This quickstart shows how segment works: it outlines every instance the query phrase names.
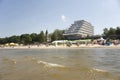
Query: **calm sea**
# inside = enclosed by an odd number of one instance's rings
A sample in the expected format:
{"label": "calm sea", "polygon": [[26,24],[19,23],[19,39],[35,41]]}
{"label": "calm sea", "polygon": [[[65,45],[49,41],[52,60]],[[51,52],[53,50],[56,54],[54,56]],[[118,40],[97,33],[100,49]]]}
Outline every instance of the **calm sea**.
{"label": "calm sea", "polygon": [[0,80],[120,80],[120,49],[76,49],[71,48],[67,49],[0,49]]}

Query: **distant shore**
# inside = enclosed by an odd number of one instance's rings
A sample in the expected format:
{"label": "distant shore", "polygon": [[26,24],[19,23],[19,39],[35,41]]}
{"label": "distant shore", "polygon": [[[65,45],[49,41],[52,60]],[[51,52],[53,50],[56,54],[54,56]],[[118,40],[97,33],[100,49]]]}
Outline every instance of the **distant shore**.
{"label": "distant shore", "polygon": [[81,45],[77,46],[75,45],[69,46],[69,47],[65,45],[53,46],[54,45],[46,46],[45,45],[39,46],[35,45],[27,46],[15,46],[13,47],[14,46],[9,47],[11,46],[7,47],[0,47],[0,49],[63,49],[76,48],[110,48],[110,49],[114,48],[112,49],[116,48],[120,49],[120,44],[118,45],[109,45],[111,46],[103,45],[93,45],[89,44],[91,45]]}

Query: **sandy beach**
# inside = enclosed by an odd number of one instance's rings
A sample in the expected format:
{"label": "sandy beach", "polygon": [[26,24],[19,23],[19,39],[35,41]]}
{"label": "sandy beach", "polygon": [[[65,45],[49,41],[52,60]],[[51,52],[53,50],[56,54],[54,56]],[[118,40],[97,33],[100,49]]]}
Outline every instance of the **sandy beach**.
{"label": "sandy beach", "polygon": [[35,45],[27,46],[16,46],[12,47],[14,46],[10,47],[1,47],[0,49],[64,49],[68,48],[66,49],[71,48],[110,48],[110,49],[114,48],[112,49],[116,48],[120,49],[120,44],[118,45],[109,45],[111,46],[102,45],[94,44],[96,45],[88,44],[90,45],[81,44],[83,45],[75,46],[77,45],[72,45],[69,47],[65,45],[54,46],[52,45],[47,46],[45,45],[39,46]]}

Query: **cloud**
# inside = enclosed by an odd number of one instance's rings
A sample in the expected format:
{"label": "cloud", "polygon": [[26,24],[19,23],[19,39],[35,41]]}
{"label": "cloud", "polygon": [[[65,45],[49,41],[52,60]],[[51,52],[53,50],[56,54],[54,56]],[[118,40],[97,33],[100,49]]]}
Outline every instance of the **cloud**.
{"label": "cloud", "polygon": [[65,15],[61,15],[61,17],[62,21],[66,22],[66,16]]}

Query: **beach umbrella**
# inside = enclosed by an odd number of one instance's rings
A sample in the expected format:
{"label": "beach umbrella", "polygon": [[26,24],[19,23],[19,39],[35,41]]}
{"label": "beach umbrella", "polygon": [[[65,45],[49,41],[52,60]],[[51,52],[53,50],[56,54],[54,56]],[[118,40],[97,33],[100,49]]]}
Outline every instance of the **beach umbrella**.
{"label": "beach umbrella", "polygon": [[10,43],[10,46],[15,46],[15,43]]}
{"label": "beach umbrella", "polygon": [[6,43],[5,46],[9,46],[9,43]]}

